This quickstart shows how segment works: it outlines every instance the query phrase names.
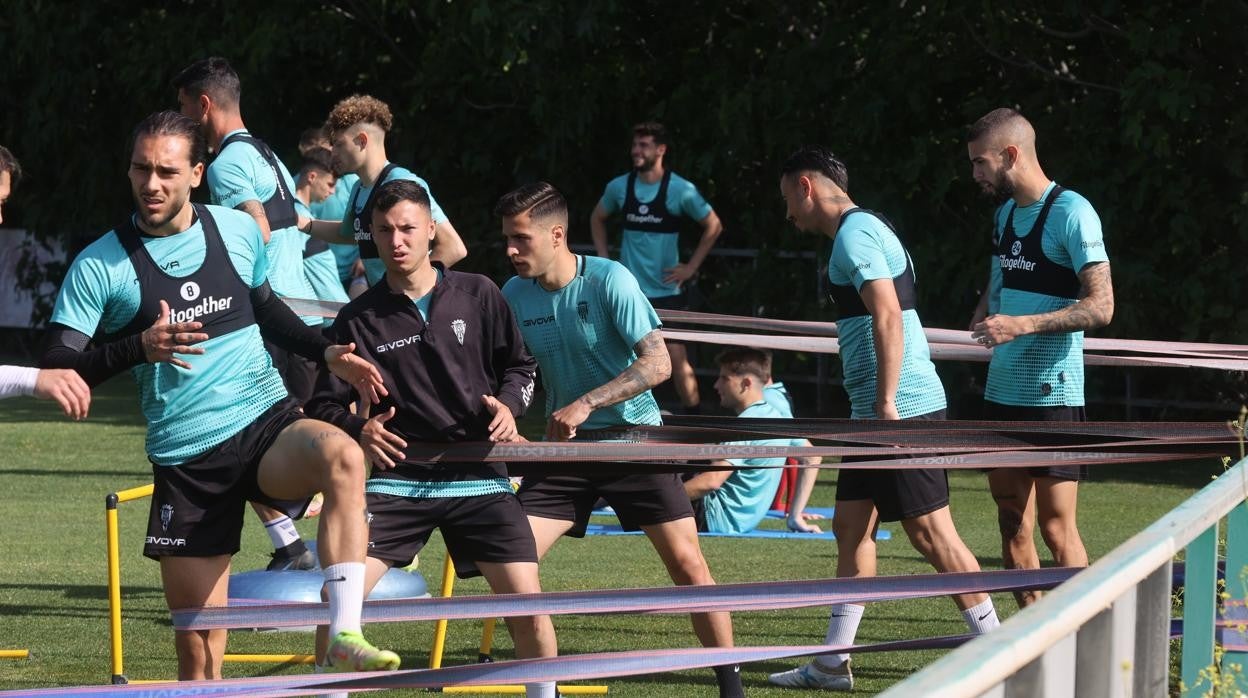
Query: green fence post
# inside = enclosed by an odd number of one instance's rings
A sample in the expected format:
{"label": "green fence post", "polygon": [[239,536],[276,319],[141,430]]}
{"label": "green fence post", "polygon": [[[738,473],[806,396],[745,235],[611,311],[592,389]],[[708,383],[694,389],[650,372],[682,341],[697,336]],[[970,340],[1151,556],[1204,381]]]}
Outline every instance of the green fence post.
{"label": "green fence post", "polygon": [[1184,593],[1183,600],[1183,637],[1181,671],[1183,696],[1200,696],[1211,687],[1205,685],[1202,690],[1200,673],[1213,666],[1214,626],[1216,603],[1216,587],[1218,527],[1217,522],[1194,539],[1186,548]]}

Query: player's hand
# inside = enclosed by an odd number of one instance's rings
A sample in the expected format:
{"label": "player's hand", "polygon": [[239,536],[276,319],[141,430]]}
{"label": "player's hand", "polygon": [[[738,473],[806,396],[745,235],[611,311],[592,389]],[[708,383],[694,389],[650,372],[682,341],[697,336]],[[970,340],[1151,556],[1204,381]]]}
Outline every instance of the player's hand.
{"label": "player's hand", "polygon": [[493,416],[489,425],[491,442],[510,442],[515,440],[518,435],[514,417],[509,407],[499,401],[496,397],[488,395],[482,395],[482,401],[486,408]]}
{"label": "player's hand", "polygon": [[592,410],[584,400],[578,399],[551,414],[547,426],[546,439],[553,441],[568,441],[575,437],[577,427],[588,418]]}
{"label": "player's hand", "polygon": [[205,353],[203,347],[195,347],[190,345],[209,339],[207,333],[197,332],[204,325],[197,321],[178,323],[170,323],[170,308],[166,301],[160,300],[160,314],[155,323],[141,334],[141,340],[146,361],[150,363],[166,362],[190,371],[191,367],[187,362],[175,357],[175,354],[190,355],[201,355]]}
{"label": "player's hand", "polygon": [[691,267],[687,264],[678,264],[675,266],[664,270],[664,283],[669,284],[674,284],[679,287],[683,285],[696,274],[696,270]]}
{"label": "player's hand", "polygon": [[1013,316],[996,314],[988,316],[982,321],[972,326],[972,337],[986,348],[991,348],[995,346],[1009,342],[1028,333],[1027,325],[1021,318]]}
{"label": "player's hand", "polygon": [[382,469],[389,469],[395,467],[394,459],[404,460],[405,456],[401,449],[406,447],[407,443],[397,435],[388,431],[385,427],[386,422],[393,418],[396,412],[395,407],[391,406],[389,410],[368,419],[361,432],[359,442],[368,462],[372,465]]}
{"label": "player's hand", "polygon": [[971,331],[974,331],[977,325],[981,323],[985,319],[987,312],[983,306],[978,306],[972,316],[967,329]]}
{"label": "player's hand", "polygon": [[378,403],[381,396],[388,395],[380,373],[376,367],[362,358],[352,353],[355,349],[355,343],[344,345],[333,345],[327,348],[324,354],[327,366],[333,374],[356,389],[365,402]]}
{"label": "player's hand", "polygon": [[38,371],[34,392],[35,398],[55,400],[67,416],[75,420],[85,419],[88,415],[91,396],[89,387],[76,371],[69,369],[43,369]]}
{"label": "player's hand", "polygon": [[822,533],[822,529],[817,525],[808,523],[809,520],[825,518],[820,515],[801,512],[790,513],[787,519],[787,526],[790,531],[809,533]]}
{"label": "player's hand", "polygon": [[896,407],[895,403],[891,402],[886,403],[877,401],[874,406],[876,419],[883,420],[901,420]]}

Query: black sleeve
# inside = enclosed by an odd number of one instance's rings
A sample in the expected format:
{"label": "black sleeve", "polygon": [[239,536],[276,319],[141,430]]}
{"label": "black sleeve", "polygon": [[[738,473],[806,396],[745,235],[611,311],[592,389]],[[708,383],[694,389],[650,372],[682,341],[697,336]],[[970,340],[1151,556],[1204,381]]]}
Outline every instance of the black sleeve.
{"label": "black sleeve", "polygon": [[525,347],[524,341],[509,305],[499,290],[495,289],[488,299],[486,313],[494,319],[492,358],[497,374],[501,374],[502,378],[497,399],[509,408],[517,419],[524,415],[533,397],[535,386],[536,361]]}
{"label": "black sleeve", "polygon": [[283,302],[272,292],[268,280],[261,285],[251,290],[251,299],[257,323],[264,338],[281,348],[313,361],[318,365],[325,365],[324,351],[331,343],[315,329],[308,326]]}
{"label": "black sleeve", "polygon": [[142,346],[142,334],[134,334],[115,341],[101,344],[89,350],[85,349],[90,341],[90,337],[63,324],[54,323],[50,326],[45,342],[45,347],[39,363],[40,368],[74,369],[90,387],[94,387],[125,370],[144,363],[146,359]]}
{"label": "black sleeve", "polygon": [[[332,424],[340,428],[358,441],[363,427],[367,420],[350,412],[350,406],[353,402],[356,393],[351,386],[327,370],[320,370],[318,374],[313,394],[304,406],[304,412],[309,416]],[[338,343],[348,343],[352,340],[340,341],[342,331],[336,322],[327,332],[331,341]]]}

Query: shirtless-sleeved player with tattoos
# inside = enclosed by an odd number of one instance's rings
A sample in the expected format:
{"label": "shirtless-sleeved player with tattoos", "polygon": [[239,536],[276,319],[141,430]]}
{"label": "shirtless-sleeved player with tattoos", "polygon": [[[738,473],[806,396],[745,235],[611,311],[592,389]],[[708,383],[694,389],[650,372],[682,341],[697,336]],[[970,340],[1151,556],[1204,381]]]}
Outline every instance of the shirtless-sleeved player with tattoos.
{"label": "shirtless-sleeved player with tattoos", "polygon": [[[572,254],[567,245],[568,213],[565,198],[550,184],[539,182],[512,191],[500,199],[494,212],[501,218],[507,254],[517,273],[502,290],[512,308],[528,348],[537,360],[547,394],[547,440],[595,439],[595,431],[610,427],[662,423],[651,389],[671,376],[671,363],[659,330],[659,319],[634,278],[621,264],[604,258]],[[600,462],[568,466],[576,474],[527,476],[518,493],[533,531],[540,560],[561,535],[583,538],[593,505],[601,495],[612,505],[625,530],[644,530],[677,585],[715,584],[701,552],[691,505],[677,474],[593,475],[611,466]],[[728,613],[693,614],[694,631],[704,646],[729,647],[733,645],[731,620]],[[715,667],[721,696],[744,696],[736,666]]]}
{"label": "shirtless-sleeved player with tattoos", "polygon": [[[1033,126],[1013,109],[996,109],[973,124],[968,137],[968,151],[974,178],[986,194],[1002,202],[994,217],[990,282],[970,323],[974,338],[993,352],[985,392],[987,413],[999,419],[1038,421],[1084,421],[1083,331],[1108,325],[1113,315],[1114,301],[1109,262],[1098,215],[1086,198],[1051,181],[1038,163]],[[1033,538],[1033,519],[1038,517],[1043,537],[1059,566],[1087,566],[1088,560],[1076,523],[1077,488],[1087,471],[1080,467],[1050,467],[1025,469],[996,469],[989,474],[990,488],[998,507],[1004,559],[1007,568],[1037,568],[1040,564]],[[1018,593],[1019,605],[1027,605],[1039,597],[1037,592]]]}

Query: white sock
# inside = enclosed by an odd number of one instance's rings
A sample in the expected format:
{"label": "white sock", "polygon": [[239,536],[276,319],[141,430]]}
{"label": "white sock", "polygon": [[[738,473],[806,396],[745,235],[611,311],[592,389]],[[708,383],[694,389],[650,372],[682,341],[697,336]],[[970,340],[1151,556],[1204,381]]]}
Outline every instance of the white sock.
{"label": "white sock", "polygon": [[339,632],[346,631],[360,632],[362,627],[361,620],[364,595],[365,567],[364,562],[343,562],[324,568],[325,586],[327,591],[330,615],[329,635],[332,640]]}
{"label": "white sock", "polygon": [[962,611],[965,620],[972,633],[983,634],[999,626],[1000,622],[996,614],[992,599],[988,598],[983,602],[971,608]]}
{"label": "white sock", "polygon": [[292,520],[289,516],[283,515],[278,518],[265,523],[265,527],[275,549],[280,549],[302,539]]}
{"label": "white sock", "polygon": [[[842,646],[854,644],[858,627],[865,609],[864,605],[854,604],[836,604],[831,607],[831,611],[828,630],[825,639],[825,644]],[[816,667],[825,670],[831,670],[840,666],[850,659],[849,653],[838,653],[830,655],[822,655],[813,660]]]}
{"label": "white sock", "polygon": [[526,698],[557,698],[556,687],[556,683],[552,681],[550,682],[544,682],[525,684]]}

